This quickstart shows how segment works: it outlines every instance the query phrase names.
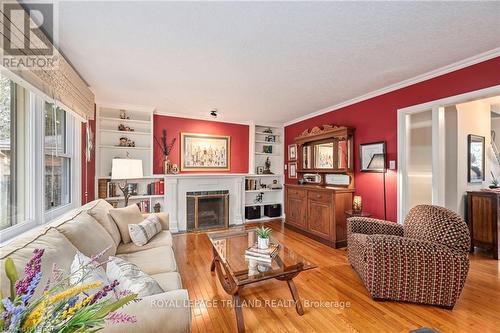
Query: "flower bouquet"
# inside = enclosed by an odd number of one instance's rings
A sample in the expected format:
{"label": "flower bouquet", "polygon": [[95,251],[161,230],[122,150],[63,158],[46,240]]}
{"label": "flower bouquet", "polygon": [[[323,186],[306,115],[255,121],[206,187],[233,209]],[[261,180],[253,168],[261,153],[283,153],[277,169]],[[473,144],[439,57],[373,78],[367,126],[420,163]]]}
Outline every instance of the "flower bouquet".
{"label": "flower bouquet", "polygon": [[[53,264],[52,274],[43,288],[43,292],[40,297],[34,297],[35,290],[39,285],[42,278],[41,261],[44,251],[43,249],[36,249],[33,256],[26,265],[24,278],[19,279],[14,262],[10,257],[5,260],[5,272],[10,282],[10,297],[4,298],[0,293],[0,298],[3,298],[0,304],[0,331],[15,332],[46,333],[93,332],[102,329],[106,320],[114,322],[135,322],[136,318],[116,311],[121,307],[137,299],[137,294],[114,295],[122,297],[111,298],[109,294],[114,292],[118,283],[115,279],[111,284],[102,286],[102,281],[85,283],[85,278],[92,270],[97,269],[101,264],[97,260],[106,250],[91,258],[90,262],[79,267],[83,274],[76,282],[71,279],[72,274],[64,274],[57,266]],[[92,293],[92,289],[97,291]]]}

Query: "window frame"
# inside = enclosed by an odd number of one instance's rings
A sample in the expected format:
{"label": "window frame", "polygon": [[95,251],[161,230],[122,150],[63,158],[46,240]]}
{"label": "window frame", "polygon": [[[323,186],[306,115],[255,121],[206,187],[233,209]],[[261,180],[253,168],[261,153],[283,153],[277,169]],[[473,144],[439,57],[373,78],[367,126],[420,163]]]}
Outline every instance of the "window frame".
{"label": "window frame", "polygon": [[[0,244],[5,242],[29,230],[51,222],[65,213],[81,205],[81,124],[84,120],[73,112],[66,106],[59,102],[54,100],[15,75],[7,71],[2,70],[1,75],[7,77],[16,84],[16,94],[21,90],[24,94],[25,126],[31,130],[27,131],[25,139],[24,156],[25,165],[34,167],[24,167],[24,200],[25,204],[24,211],[24,220],[0,230]],[[64,156],[69,155],[70,161],[70,175],[69,179],[70,187],[70,202],[45,212],[44,177],[45,173],[44,124],[44,108],[45,102],[54,104],[66,112],[66,151]]]}

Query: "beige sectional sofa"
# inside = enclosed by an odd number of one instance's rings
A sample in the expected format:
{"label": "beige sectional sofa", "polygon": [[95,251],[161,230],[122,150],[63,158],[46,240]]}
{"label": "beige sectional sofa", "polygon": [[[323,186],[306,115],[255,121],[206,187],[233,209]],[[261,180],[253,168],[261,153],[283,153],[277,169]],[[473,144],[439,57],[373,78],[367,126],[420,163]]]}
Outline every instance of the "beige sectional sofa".
{"label": "beige sectional sofa", "polygon": [[172,246],[172,236],[168,229],[168,214],[158,213],[163,228],[162,232],[151,239],[149,243],[141,247],[137,246],[132,243],[124,244],[117,227],[107,212],[113,207],[104,200],[96,200],[66,214],[52,223],[34,229],[16,238],[0,247],[0,278],[2,294],[9,295],[9,284],[4,271],[4,262],[7,257],[11,257],[14,261],[21,277],[24,275],[23,267],[31,257],[34,249],[39,248],[45,249],[42,265],[43,278],[40,285],[44,285],[51,273],[53,263],[68,271],[77,250],[90,257],[110,246],[101,260],[105,260],[110,256],[120,257],[135,264],[157,281],[164,291],[163,293],[146,297],[139,302],[129,304],[121,310],[137,317],[137,322],[133,324],[108,324],[102,332],[191,332],[191,312],[187,290],[183,289]]}

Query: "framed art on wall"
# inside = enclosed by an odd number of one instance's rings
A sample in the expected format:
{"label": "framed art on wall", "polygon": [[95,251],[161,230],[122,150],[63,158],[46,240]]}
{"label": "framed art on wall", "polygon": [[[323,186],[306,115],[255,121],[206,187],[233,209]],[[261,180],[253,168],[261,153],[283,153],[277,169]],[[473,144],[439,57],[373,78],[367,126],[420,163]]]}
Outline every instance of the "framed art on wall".
{"label": "framed art on wall", "polygon": [[298,178],[297,177],[297,163],[295,162],[292,162],[288,163],[288,177],[292,179]]}
{"label": "framed art on wall", "polygon": [[469,134],[468,137],[468,156],[467,154],[468,166],[467,168],[468,172],[468,183],[482,183],[485,179],[485,137]]}
{"label": "framed art on wall", "polygon": [[[381,155],[385,156],[386,152],[385,143],[386,142],[382,141],[380,142],[376,142],[364,144],[360,144],[360,170],[363,172],[373,172],[375,171],[380,172],[380,170],[376,170],[370,164],[375,156],[381,156]],[[385,168],[385,165],[382,167]]]}
{"label": "framed art on wall", "polygon": [[181,133],[181,171],[226,171],[230,170],[230,137],[217,135],[186,133]]}
{"label": "framed art on wall", "polygon": [[289,145],[288,146],[288,160],[291,161],[295,161],[297,158],[297,144],[291,144]]}

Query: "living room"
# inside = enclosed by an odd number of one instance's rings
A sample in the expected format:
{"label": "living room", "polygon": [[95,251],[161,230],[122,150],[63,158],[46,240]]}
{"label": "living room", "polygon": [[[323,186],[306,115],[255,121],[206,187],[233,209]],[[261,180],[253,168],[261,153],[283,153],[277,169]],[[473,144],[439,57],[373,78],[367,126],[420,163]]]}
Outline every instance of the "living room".
{"label": "living room", "polygon": [[500,2],[239,2],[93,1],[24,2],[2,1],[2,43],[0,83],[0,313],[0,329],[9,332],[335,332],[496,332],[500,323],[500,221]]}

